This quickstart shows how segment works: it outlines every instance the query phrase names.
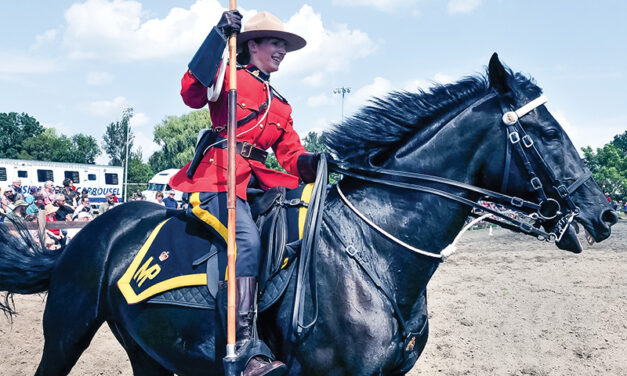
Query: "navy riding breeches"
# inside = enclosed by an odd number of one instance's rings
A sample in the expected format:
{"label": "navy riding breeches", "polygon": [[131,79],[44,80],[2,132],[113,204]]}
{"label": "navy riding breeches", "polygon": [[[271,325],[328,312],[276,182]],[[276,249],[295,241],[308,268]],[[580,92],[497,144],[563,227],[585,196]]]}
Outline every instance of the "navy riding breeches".
{"label": "navy riding breeches", "polygon": [[[189,195],[189,205],[186,211],[187,215],[206,224],[209,229],[215,233],[217,238],[224,242],[224,247],[219,247],[218,258],[221,281],[226,279],[227,260],[226,247],[228,215],[227,206],[227,192],[197,192]],[[251,214],[249,204],[238,197],[236,207],[236,277],[257,277],[259,272],[261,253],[260,235]]]}

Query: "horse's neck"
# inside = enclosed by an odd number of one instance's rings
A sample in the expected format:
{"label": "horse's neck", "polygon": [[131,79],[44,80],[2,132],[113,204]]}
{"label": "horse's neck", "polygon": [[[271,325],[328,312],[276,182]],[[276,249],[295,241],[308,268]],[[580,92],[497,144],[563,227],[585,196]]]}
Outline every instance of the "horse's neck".
{"label": "horse's neck", "polygon": [[[469,207],[438,196],[404,189],[365,183],[349,179],[341,184],[348,192],[349,200],[372,221],[397,238],[419,249],[430,252],[439,252],[452,242],[461,229],[470,211]],[[430,138],[399,151],[386,168],[404,171],[411,171],[443,177],[473,185],[478,184],[478,176],[487,156],[492,154],[486,144],[487,125],[473,124],[473,128],[463,132],[464,125],[461,121],[457,124],[444,126]],[[386,279],[394,284],[399,305],[405,306],[404,312],[417,300],[437,266],[437,262],[416,254],[383,238],[377,231],[362,224],[362,231],[369,231],[375,240],[373,247],[380,262],[386,265],[384,269],[388,271]],[[438,185],[430,185],[473,200],[478,199],[464,191]]]}

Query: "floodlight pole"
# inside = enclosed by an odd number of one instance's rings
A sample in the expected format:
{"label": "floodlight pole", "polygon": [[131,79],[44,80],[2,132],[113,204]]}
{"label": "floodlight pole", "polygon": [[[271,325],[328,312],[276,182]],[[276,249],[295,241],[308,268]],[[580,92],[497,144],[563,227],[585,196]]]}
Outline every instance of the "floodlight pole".
{"label": "floodlight pole", "polygon": [[341,120],[343,123],[344,119],[344,99],[345,95],[351,92],[351,88],[349,87],[341,87],[333,90],[334,94],[341,94]]}
{"label": "floodlight pole", "polygon": [[127,179],[128,175],[128,158],[129,140],[130,126],[127,121],[126,128],[126,150],[125,163],[124,184],[124,202],[126,203],[127,201],[128,183]]}

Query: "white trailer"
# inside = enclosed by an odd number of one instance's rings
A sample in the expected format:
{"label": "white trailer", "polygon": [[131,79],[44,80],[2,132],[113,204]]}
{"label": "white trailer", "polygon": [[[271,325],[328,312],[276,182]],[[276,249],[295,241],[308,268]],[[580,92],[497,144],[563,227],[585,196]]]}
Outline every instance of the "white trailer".
{"label": "white trailer", "polygon": [[52,181],[55,186],[63,187],[63,180],[67,178],[72,180],[79,193],[85,188],[89,191],[90,203],[98,205],[105,200],[105,195],[110,192],[122,200],[123,167],[114,166],[70,163],[27,160],[0,159],[0,186],[3,190],[12,184],[14,180],[21,180],[21,187],[22,193],[27,192],[31,186],[43,187],[47,181]]}
{"label": "white trailer", "polygon": [[146,197],[148,201],[156,202],[156,193],[161,191],[164,195],[164,198],[168,197],[167,194],[170,190],[175,192],[175,199],[179,202],[181,202],[182,196],[182,192],[170,189],[172,188],[169,185],[169,181],[171,177],[177,173],[180,169],[169,169],[158,172],[154,177],[149,180],[147,189],[141,193]]}

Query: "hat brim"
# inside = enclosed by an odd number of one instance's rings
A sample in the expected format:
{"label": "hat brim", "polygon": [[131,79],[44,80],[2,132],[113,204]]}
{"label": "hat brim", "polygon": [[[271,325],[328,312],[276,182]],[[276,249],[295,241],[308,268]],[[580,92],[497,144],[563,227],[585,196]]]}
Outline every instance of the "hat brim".
{"label": "hat brim", "polygon": [[262,38],[275,38],[282,39],[286,41],[286,51],[289,52],[295,51],[305,47],[306,43],[305,39],[295,34],[283,31],[269,30],[254,30],[250,31],[246,31],[238,34],[237,38],[237,42],[238,46],[241,46],[248,41],[253,39]]}

